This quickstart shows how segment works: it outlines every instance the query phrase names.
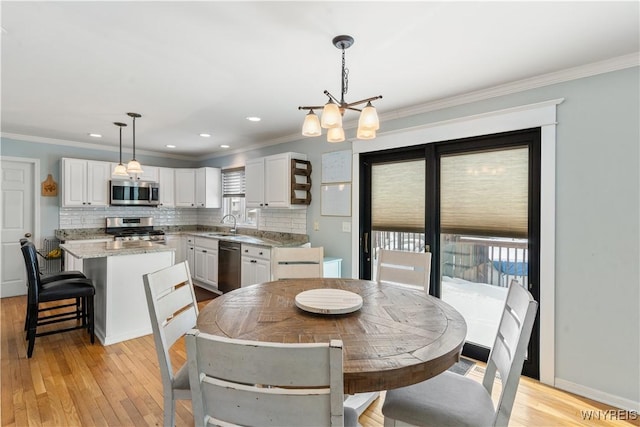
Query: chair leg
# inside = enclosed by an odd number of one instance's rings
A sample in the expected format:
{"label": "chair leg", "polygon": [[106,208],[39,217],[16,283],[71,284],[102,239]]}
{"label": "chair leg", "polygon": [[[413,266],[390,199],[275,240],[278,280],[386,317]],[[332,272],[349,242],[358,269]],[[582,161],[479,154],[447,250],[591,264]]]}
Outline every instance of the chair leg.
{"label": "chair leg", "polygon": [[29,320],[29,324],[27,332],[28,347],[27,350],[27,357],[31,359],[32,355],[35,343],[37,325],[38,321],[38,304],[31,304],[30,307]]}
{"label": "chair leg", "polygon": [[90,336],[90,340],[92,344],[94,344],[95,338],[95,333],[94,328],[95,324],[94,311],[94,296],[86,297],[85,303],[86,309],[88,313],[88,328]]}
{"label": "chair leg", "polygon": [[163,422],[165,427],[175,427],[175,402],[170,390],[167,394],[167,390],[163,392],[164,408],[164,418]]}

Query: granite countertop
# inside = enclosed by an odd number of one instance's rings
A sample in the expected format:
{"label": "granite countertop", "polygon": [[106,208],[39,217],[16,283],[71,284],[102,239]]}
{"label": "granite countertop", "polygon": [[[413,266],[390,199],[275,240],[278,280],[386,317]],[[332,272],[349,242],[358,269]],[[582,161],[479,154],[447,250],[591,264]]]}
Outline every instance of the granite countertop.
{"label": "granite countertop", "polygon": [[[210,226],[168,226],[164,227],[156,227],[171,236],[186,235],[224,240],[260,246],[271,247],[295,247],[300,246],[308,242],[308,236],[305,234],[300,234],[277,232],[261,231],[250,229],[240,229],[240,232],[236,234],[229,233],[227,229]],[[72,229],[56,230],[56,237],[63,242],[70,243],[76,240],[89,240],[106,239],[113,240],[113,235],[106,234],[104,228],[89,228],[87,229]]]}
{"label": "granite countertop", "polygon": [[167,245],[155,243],[148,241],[109,241],[111,242],[88,243],[75,244],[71,245],[63,244],[59,247],[76,258],[82,259],[91,258],[99,258],[103,257],[142,254],[157,252],[175,251],[175,249]]}
{"label": "granite countertop", "polygon": [[201,237],[221,240],[267,247],[271,248],[274,247],[293,247],[300,246],[305,243],[297,239],[287,239],[275,240],[264,237],[253,236],[244,234],[235,234],[220,232],[198,231],[200,232],[188,232],[182,233],[197,237]]}

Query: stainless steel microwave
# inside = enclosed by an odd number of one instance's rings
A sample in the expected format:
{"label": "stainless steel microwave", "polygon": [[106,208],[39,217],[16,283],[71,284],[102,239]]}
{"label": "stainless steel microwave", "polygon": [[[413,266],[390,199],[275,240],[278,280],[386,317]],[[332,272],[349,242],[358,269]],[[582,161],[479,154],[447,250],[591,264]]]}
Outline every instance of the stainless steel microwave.
{"label": "stainless steel microwave", "polygon": [[157,206],[159,203],[159,183],[147,181],[112,180],[110,184],[110,205],[139,206]]}

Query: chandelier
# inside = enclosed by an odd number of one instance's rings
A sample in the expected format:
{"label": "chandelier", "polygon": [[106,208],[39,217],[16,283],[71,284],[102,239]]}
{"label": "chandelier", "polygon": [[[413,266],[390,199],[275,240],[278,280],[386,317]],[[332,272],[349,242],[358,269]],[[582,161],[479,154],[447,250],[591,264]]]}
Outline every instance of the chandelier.
{"label": "chandelier", "polygon": [[[345,50],[354,44],[353,37],[346,35],[340,35],[333,38],[332,42],[335,47],[342,50],[341,87],[340,101],[325,89],[324,93],[330,100],[323,106],[299,106],[298,110],[310,110],[305,117],[302,130],[302,136],[321,136],[321,128],[327,129],[327,141],[332,143],[345,141],[344,130],[342,126],[342,117],[346,110],[360,111],[357,133],[357,138],[365,140],[376,138],[376,132],[379,128],[379,121],[377,113],[371,102],[382,98],[382,95],[364,99],[350,103],[345,102],[344,97],[348,90],[348,75],[349,71],[345,66]],[[313,111],[322,109],[321,121]],[[353,107],[366,103],[365,107],[361,109]]]}

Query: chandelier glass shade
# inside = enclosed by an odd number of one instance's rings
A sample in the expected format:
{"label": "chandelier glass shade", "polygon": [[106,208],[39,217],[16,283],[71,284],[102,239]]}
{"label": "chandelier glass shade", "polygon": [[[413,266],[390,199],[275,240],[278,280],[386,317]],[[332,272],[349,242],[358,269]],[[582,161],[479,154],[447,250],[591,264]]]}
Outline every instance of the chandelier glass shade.
{"label": "chandelier glass shade", "polygon": [[128,126],[124,123],[118,122],[114,122],[114,126],[115,125],[119,127],[119,164],[113,169],[112,175],[117,176],[129,177],[127,170],[125,166],[122,162],[122,127]]}
{"label": "chandelier glass shade", "polygon": [[[342,50],[341,96],[339,100],[325,89],[324,93],[330,100],[323,106],[299,106],[298,110],[310,110],[305,117],[302,130],[303,136],[318,136],[322,133],[321,128],[327,129],[327,142],[341,142],[345,140],[345,136],[342,121],[343,116],[346,110],[360,111],[357,133],[357,139],[372,139],[376,137],[376,132],[379,128],[379,119],[376,110],[371,101],[382,99],[382,95],[369,98],[350,103],[345,102],[344,97],[348,90],[348,71],[345,67],[345,50],[353,44],[354,40],[351,36],[345,35],[335,36],[332,41],[335,47]],[[322,114],[320,120],[313,111],[322,109]],[[366,103],[365,107],[361,110],[354,107]]]}
{"label": "chandelier glass shade", "polygon": [[133,148],[132,159],[128,162],[126,170],[128,174],[142,174],[143,171],[139,162],[135,158],[135,122],[136,118],[140,118],[141,116],[140,114],[131,112],[126,114],[133,118]]}

